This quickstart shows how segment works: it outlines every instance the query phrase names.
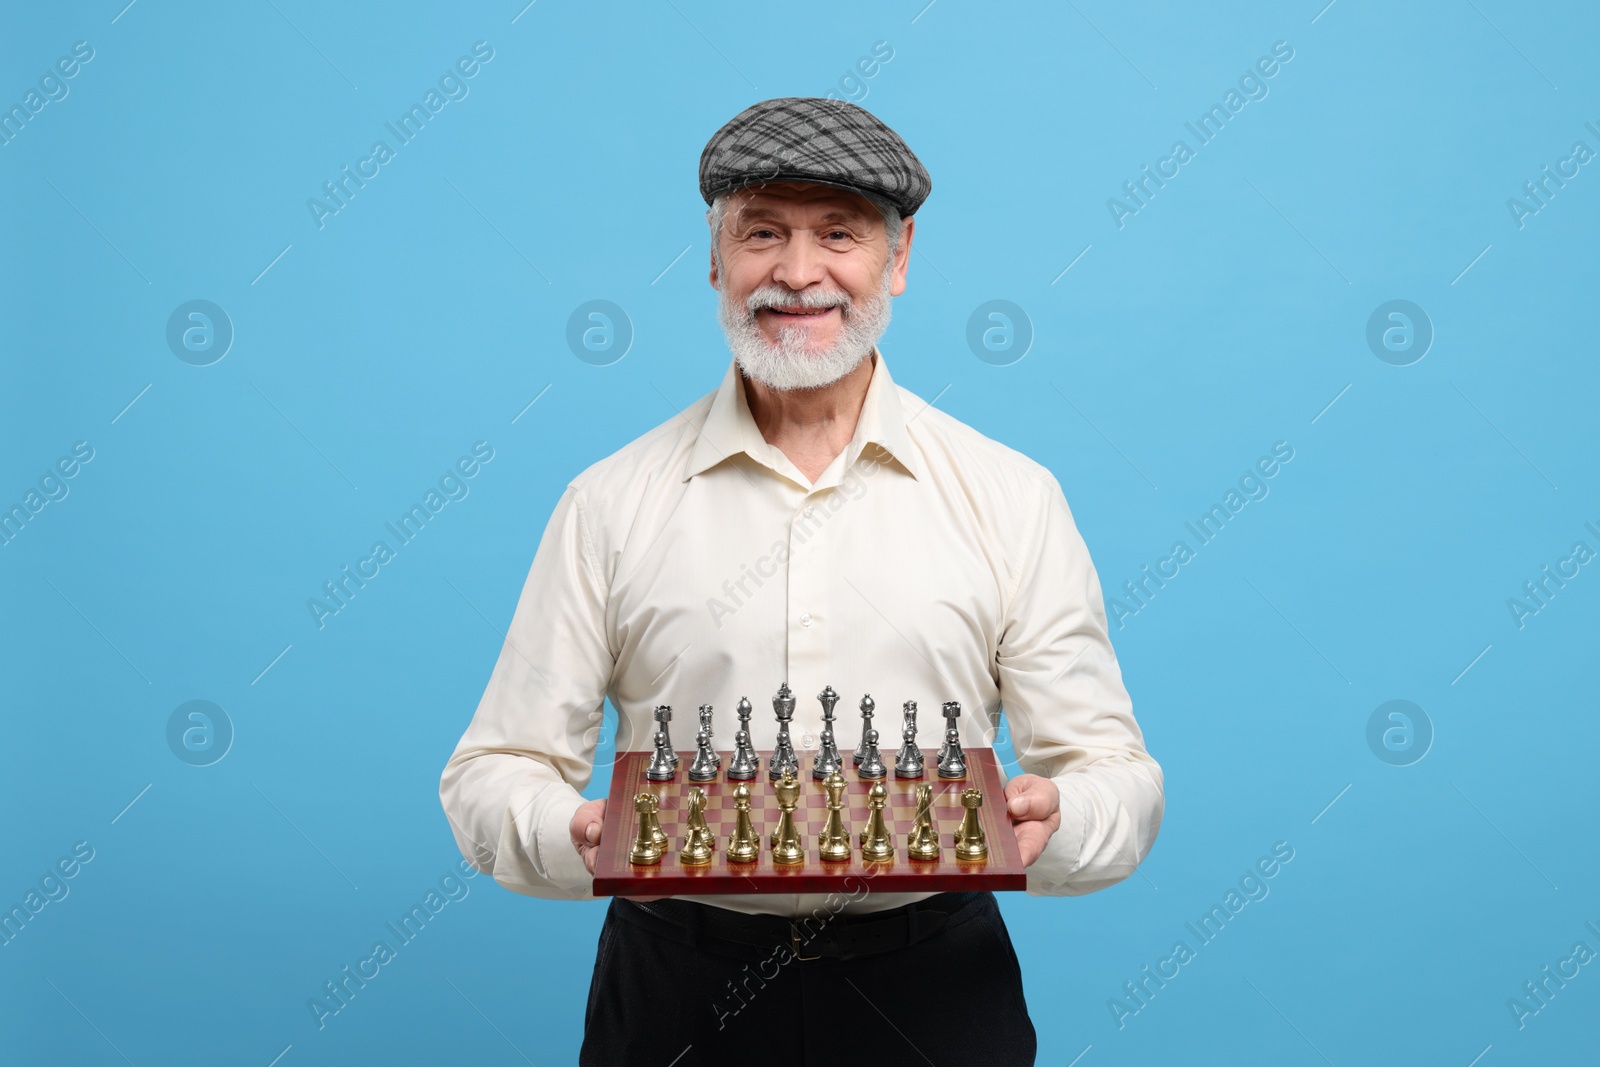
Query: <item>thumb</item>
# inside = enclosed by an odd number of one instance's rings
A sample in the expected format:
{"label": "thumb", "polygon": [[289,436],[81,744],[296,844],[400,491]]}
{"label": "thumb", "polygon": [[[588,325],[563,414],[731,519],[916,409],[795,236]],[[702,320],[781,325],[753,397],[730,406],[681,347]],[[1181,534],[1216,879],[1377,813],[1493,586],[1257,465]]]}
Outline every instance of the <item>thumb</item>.
{"label": "thumb", "polygon": [[1025,785],[1018,789],[1008,797],[1007,804],[1008,811],[1013,815],[1020,818],[1028,815],[1031,808],[1031,799]]}

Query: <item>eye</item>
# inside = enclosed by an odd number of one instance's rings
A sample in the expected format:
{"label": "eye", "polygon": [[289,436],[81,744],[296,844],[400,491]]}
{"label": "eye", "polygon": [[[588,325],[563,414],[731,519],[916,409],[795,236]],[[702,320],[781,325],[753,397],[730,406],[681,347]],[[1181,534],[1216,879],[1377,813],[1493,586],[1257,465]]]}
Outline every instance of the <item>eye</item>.
{"label": "eye", "polygon": [[827,236],[830,239],[849,239],[850,235],[848,231],[840,230],[835,230],[828,233]]}

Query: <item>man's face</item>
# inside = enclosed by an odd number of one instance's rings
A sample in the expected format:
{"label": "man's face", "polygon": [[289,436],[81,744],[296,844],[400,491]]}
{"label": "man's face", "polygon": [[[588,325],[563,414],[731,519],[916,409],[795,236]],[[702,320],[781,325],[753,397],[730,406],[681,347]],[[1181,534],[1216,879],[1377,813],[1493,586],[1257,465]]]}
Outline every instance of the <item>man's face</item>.
{"label": "man's face", "polygon": [[850,371],[868,354],[888,324],[890,297],[903,293],[914,220],[905,221],[898,251],[890,257],[882,218],[872,203],[854,193],[823,185],[787,182],[748,187],[730,194],[720,234],[715,235],[710,281],[720,291],[719,316],[737,360],[747,375],[777,389],[814,388],[831,383]]}

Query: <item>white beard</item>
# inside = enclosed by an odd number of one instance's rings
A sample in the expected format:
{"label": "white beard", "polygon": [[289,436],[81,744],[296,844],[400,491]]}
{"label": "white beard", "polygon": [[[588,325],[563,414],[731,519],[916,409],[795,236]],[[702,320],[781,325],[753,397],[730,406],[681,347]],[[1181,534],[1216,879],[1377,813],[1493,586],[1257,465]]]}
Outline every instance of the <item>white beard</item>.
{"label": "white beard", "polygon": [[[890,322],[890,289],[893,259],[886,263],[879,291],[866,301],[856,305],[844,291],[829,292],[808,290],[797,293],[781,286],[760,286],[748,295],[742,308],[737,306],[723,286],[719,296],[718,319],[724,330],[734,358],[745,375],[775,390],[816,389],[833,383],[856,368],[872,350]],[[757,324],[754,313],[763,308],[798,304],[807,308],[840,306],[843,323],[833,342],[819,351],[807,348],[808,329],[800,326],[781,327],[776,344],[768,341]]]}

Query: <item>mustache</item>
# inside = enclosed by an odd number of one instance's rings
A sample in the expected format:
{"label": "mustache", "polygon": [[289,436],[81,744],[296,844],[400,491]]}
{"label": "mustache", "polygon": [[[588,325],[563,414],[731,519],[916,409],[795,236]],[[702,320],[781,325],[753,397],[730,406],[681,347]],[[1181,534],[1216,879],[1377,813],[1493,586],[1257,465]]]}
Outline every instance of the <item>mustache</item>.
{"label": "mustache", "polygon": [[748,314],[752,316],[759,310],[785,306],[797,306],[822,309],[838,306],[846,316],[854,310],[854,303],[847,292],[841,291],[806,290],[797,292],[774,286],[762,286],[749,293],[744,301]]}

